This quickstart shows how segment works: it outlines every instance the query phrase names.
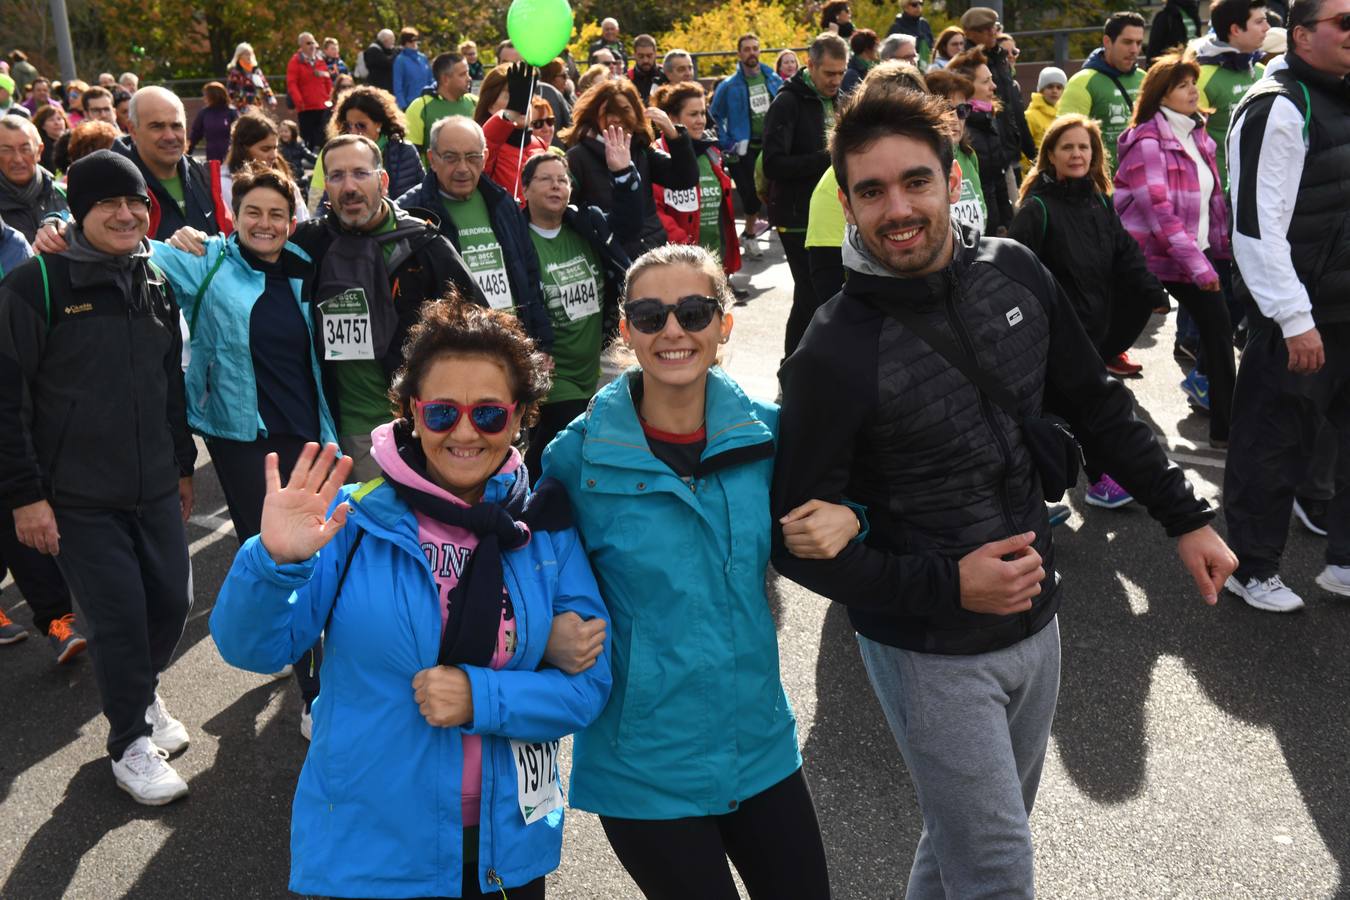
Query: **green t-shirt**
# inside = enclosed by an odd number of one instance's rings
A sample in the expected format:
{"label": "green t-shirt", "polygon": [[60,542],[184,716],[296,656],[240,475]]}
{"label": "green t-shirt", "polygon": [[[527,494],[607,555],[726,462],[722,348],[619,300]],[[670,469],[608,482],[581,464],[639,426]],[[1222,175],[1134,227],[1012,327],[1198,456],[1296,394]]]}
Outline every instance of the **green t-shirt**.
{"label": "green t-shirt", "polygon": [[587,400],[594,395],[598,384],[602,343],[603,270],[590,244],[566,223],[555,234],[531,225],[530,236],[539,258],[543,290],[554,331],[553,359],[555,364],[552,389],[546,401]]}
{"label": "green t-shirt", "polygon": [[700,154],[698,158],[700,171],[699,190],[700,199],[699,204],[700,225],[698,238],[700,245],[711,252],[718,261],[722,259],[721,211],[723,202],[723,193],[721,183],[713,171],[711,161],[706,154]]}
{"label": "green t-shirt", "polygon": [[186,212],[184,191],[181,176],[175,175],[167,179],[161,179],[160,183],[179,208],[180,213],[185,214]]}
{"label": "green t-shirt", "polygon": [[1258,63],[1251,72],[1240,72],[1224,66],[1209,64],[1200,66],[1201,75],[1198,85],[1200,92],[1200,107],[1215,110],[1207,119],[1206,130],[1216,144],[1216,161],[1224,192],[1228,189],[1228,171],[1226,163],[1226,139],[1234,109],[1252,86],[1264,76],[1265,66]]}
{"label": "green t-shirt", "polygon": [[980,177],[978,162],[973,154],[967,153],[958,145],[955,149],[955,160],[961,171],[960,198],[952,207],[951,214],[955,221],[972,226],[984,233],[987,215]]}
{"label": "green t-shirt", "polygon": [[815,87],[809,70],[803,73],[803,79],[810,86],[822,104],[823,110],[823,117],[824,137],[827,145],[834,127],[836,114],[836,97],[826,97]]}
{"label": "green t-shirt", "polygon": [[751,139],[757,141],[762,138],[764,119],[772,100],[766,81],[762,72],[757,70],[751,75],[746,75],[745,79],[749,90],[749,99],[751,134]]}
{"label": "green t-shirt", "polygon": [[805,243],[805,247],[822,247],[841,248],[846,235],[846,220],[838,195],[839,187],[835,171],[832,166],[824,172],[813,191],[810,199]]}
{"label": "green t-shirt", "polygon": [[1069,79],[1057,109],[1059,117],[1071,113],[1079,113],[1100,122],[1103,139],[1108,151],[1110,171],[1113,175],[1117,166],[1117,145],[1119,137],[1128,126],[1144,75],[1144,69],[1137,67],[1134,71],[1118,80],[1130,97],[1128,103],[1110,76],[1092,69],[1082,69]]}
{"label": "green t-shirt", "polygon": [[442,204],[459,232],[459,249],[469,271],[487,299],[490,306],[495,309],[513,311],[514,306],[502,248],[493,231],[485,200],[479,190],[474,190],[466,201],[458,201],[442,193]]}
{"label": "green t-shirt", "polygon": [[409,142],[425,150],[431,126],[440,119],[456,115],[472,117],[477,106],[477,97],[472,94],[467,94],[457,101],[449,101],[438,95],[420,96],[411,103],[405,113],[407,124],[407,132],[406,137]]}
{"label": "green t-shirt", "polygon": [[[340,436],[364,436],[380,425],[390,421],[393,416],[392,407],[388,398],[389,380],[380,360],[350,360],[330,363],[337,391],[338,407],[337,431]],[[396,228],[396,218],[391,213],[380,226],[374,230],[374,234],[386,233]],[[390,241],[382,247],[387,261],[397,242]]]}

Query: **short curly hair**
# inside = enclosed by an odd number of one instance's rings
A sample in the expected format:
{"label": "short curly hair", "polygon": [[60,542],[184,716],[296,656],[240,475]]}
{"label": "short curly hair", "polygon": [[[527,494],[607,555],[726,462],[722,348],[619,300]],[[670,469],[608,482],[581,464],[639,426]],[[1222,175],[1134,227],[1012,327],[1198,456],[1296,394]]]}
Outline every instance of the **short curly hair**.
{"label": "short curly hair", "polygon": [[537,419],[539,406],[552,388],[545,355],[539,351],[516,317],[506,312],[479,306],[462,298],[452,287],[446,298],[422,304],[418,322],[411,328],[403,347],[403,364],[394,377],[388,394],[398,417],[410,427],[415,423],[414,402],[423,381],[434,363],[445,358],[473,356],[489,358],[501,364],[507,372],[512,400],[520,405],[523,426],[528,429]]}
{"label": "short curly hair", "polygon": [[379,136],[402,140],[406,135],[406,118],[398,106],[394,96],[386,90],[363,84],[346,92],[334,110],[327,127],[327,137],[331,139],[342,133],[342,126],[346,111],[355,109],[365,114],[380,128]]}

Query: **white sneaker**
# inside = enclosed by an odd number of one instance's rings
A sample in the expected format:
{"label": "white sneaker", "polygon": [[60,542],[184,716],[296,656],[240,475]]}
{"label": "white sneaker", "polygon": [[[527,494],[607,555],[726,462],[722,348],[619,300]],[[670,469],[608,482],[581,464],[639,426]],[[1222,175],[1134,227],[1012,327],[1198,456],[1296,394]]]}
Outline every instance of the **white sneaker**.
{"label": "white sneaker", "polygon": [[302,710],[302,714],[300,722],[300,731],[302,735],[307,741],[311,740],[312,732],[312,714],[309,708],[307,707]]}
{"label": "white sneaker", "polygon": [[188,794],[188,785],[167,762],[167,752],[154,744],[147,737],[139,737],[127,749],[120,760],[113,761],[112,768],[118,787],[130,794],[139,803],[152,806],[164,805]]}
{"label": "white sneaker", "polygon": [[186,727],[169,713],[161,697],[156,693],[153,703],[147,708],[145,718],[152,726],[151,740],[159,747],[172,754],[186,747],[190,740]]}
{"label": "white sneaker", "polygon": [[[1284,584],[1278,574],[1268,579],[1262,580],[1253,577],[1244,584],[1238,581],[1236,576],[1229,576],[1225,585],[1226,589],[1241,598],[1251,606],[1261,610],[1273,612],[1292,612],[1304,608],[1304,600]],[[1346,584],[1346,593],[1350,595],[1350,584]]]}
{"label": "white sneaker", "polygon": [[1331,593],[1343,596],[1350,597],[1350,566],[1338,566],[1328,565],[1315,579],[1318,586]]}
{"label": "white sneaker", "polygon": [[291,676],[293,672],[293,666],[288,664],[280,670],[271,674],[270,677],[275,680],[283,680]]}

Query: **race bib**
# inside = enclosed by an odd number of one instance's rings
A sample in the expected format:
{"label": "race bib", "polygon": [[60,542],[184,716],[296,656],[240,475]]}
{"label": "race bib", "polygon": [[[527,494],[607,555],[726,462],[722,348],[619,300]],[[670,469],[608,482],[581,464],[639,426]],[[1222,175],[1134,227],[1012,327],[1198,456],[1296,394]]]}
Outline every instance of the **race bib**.
{"label": "race bib", "polygon": [[466,248],[463,254],[467,267],[492,308],[500,310],[510,309],[513,305],[509,281],[503,260],[502,252],[499,244],[484,247]]}
{"label": "race bib", "polygon": [[770,106],[771,100],[767,87],[758,84],[751,87],[749,96],[751,112],[758,115],[766,113]]}
{"label": "race bib", "polygon": [[985,226],[985,218],[982,206],[973,184],[969,179],[963,178],[961,182],[960,200],[952,206],[952,217],[960,223],[968,225],[982,232]]}
{"label": "race bib", "polygon": [[574,322],[599,312],[599,288],[595,283],[585,259],[576,259],[548,272],[558,287],[558,300],[568,321]]}
{"label": "race bib", "polygon": [[527,743],[511,739],[510,744],[517,771],[518,804],[526,825],[530,825],[563,806],[563,801],[558,764],[559,741]]}
{"label": "race bib", "polygon": [[665,204],[678,212],[687,214],[697,211],[699,207],[699,197],[697,188],[689,188],[685,189],[665,189]]}
{"label": "race bib", "polygon": [[358,286],[342,292],[319,304],[322,326],[325,361],[356,360],[375,360],[371,331],[370,310],[364,290]]}

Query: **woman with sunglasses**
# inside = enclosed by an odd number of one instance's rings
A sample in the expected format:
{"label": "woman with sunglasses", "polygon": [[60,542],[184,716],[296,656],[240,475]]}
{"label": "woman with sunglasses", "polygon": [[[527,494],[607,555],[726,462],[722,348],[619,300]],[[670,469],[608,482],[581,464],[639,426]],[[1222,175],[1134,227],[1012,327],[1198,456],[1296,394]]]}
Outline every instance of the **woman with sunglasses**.
{"label": "woman with sunglasses", "polygon": [[[544,474],[565,486],[613,623],[614,689],[603,714],[574,740],[570,805],[596,813],[617,856],[647,898],[730,900],[738,896],[727,861],[729,855],[753,898],[822,898],[830,895],[825,857],[798,747],[794,717],[781,685],[775,627],[764,588],[771,538],[769,495],[776,441],[777,407],[749,399],[715,363],[732,329],[730,286],[719,262],[699,246],[671,244],[643,254],[628,271],[621,334],[639,363],[598,393],[586,414],[576,419],[544,452]],[[789,550],[800,555],[831,558],[861,531],[859,519],[851,508],[811,501],[784,518]]]}
{"label": "woman with sunglasses", "polygon": [[[381,151],[383,168],[389,177],[387,195],[394,199],[422,182],[424,173],[421,157],[415,146],[406,141],[406,120],[390,92],[364,85],[347,91],[338,102],[328,123],[327,136],[329,140],[341,134],[353,134],[366,137],[376,142]],[[322,191],[324,187],[323,163],[320,156],[311,179],[311,191]]]}
{"label": "woman with sunglasses", "polygon": [[[531,96],[531,87],[538,72],[522,62],[507,67],[505,89],[498,93],[495,105],[499,107],[482,124],[487,150],[483,173],[516,198],[520,199],[520,172],[530,158],[548,151],[548,143],[539,138],[534,127],[533,110],[532,102],[542,100]],[[551,129],[554,121],[552,107],[544,100],[548,125]]]}
{"label": "woman with sunglasses", "polygon": [[[254,672],[272,671],[325,633],[328,650],[314,733],[293,801],[290,889],[298,894],[353,897],[544,898],[544,879],[560,862],[564,815],[557,760],[559,739],[590,724],[604,706],[610,688],[605,609],[576,531],[565,491],[546,482],[531,496],[516,441],[549,388],[545,361],[514,317],[452,298],[426,305],[405,346],[405,362],[390,391],[397,418],[375,431],[373,454],[384,476],[363,485],[342,486],[352,464],[332,446],[307,445],[282,488],[276,456],[268,457],[261,533],[241,547],[211,615],[212,634],[226,661]],[[543,664],[555,616],[588,620],[598,637],[586,669],[577,675]]]}

